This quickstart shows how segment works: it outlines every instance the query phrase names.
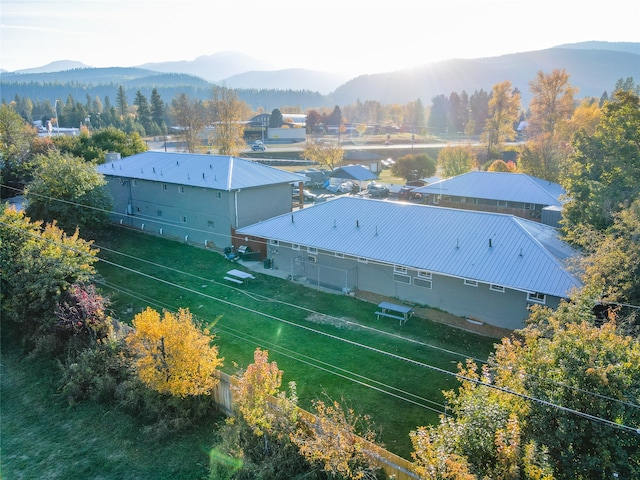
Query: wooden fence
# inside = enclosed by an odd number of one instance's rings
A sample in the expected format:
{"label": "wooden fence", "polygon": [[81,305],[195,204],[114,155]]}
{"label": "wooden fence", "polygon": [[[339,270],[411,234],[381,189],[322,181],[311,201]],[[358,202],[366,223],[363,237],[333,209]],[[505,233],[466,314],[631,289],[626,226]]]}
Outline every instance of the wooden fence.
{"label": "wooden fence", "polygon": [[[361,438],[361,442],[366,446],[365,450],[374,459],[376,463],[387,475],[390,479],[399,480],[415,480],[421,478],[413,472],[411,462],[376,445]],[[218,406],[226,415],[233,415],[233,405],[232,386],[238,385],[238,378],[217,370],[217,375],[220,381],[212,393],[214,400]],[[298,409],[300,417],[304,418],[308,423],[315,423],[316,419],[315,415],[302,409]],[[269,397],[269,401],[274,407],[277,401],[276,397]]]}

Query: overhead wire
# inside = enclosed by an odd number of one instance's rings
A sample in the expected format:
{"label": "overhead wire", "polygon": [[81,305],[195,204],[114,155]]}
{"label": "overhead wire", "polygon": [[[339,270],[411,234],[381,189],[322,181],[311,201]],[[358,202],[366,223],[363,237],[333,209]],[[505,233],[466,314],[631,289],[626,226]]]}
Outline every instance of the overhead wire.
{"label": "overhead wire", "polygon": [[[636,408],[640,408],[637,404],[606,396],[595,392],[591,392],[574,386],[567,385],[563,383],[526,373],[527,377],[576,391],[610,401],[618,402]],[[124,217],[128,217],[128,215],[113,211],[75,202],[35,193],[30,194],[51,200],[95,210],[110,214]],[[409,339],[385,332],[377,330],[376,331],[417,343],[424,346],[437,349],[450,354],[464,356],[472,359],[477,362],[488,364],[495,367],[495,364],[489,360],[485,360],[445,349],[418,341],[414,339]],[[184,230],[195,231],[203,233],[210,233],[212,232],[192,228],[180,224],[180,228]],[[156,223],[160,225],[175,226],[175,223],[165,222],[149,218],[148,220]],[[3,184],[1,185],[19,192],[23,192],[23,190]],[[125,256],[126,254],[114,250],[110,250],[105,247],[99,247]],[[624,304],[625,307],[640,308],[637,306]],[[172,268],[156,264],[156,266],[170,269]],[[232,239],[231,235],[220,234],[220,236],[226,236]],[[175,271],[187,275],[188,273],[172,269]],[[253,242],[267,244],[267,242],[257,242],[254,238]],[[366,326],[358,324],[362,328],[371,328]],[[148,261],[138,258],[139,261]],[[347,322],[349,320],[342,320]]]}
{"label": "overhead wire", "polygon": [[[640,433],[640,429],[624,425],[594,416],[550,402],[506,389],[484,382],[468,378],[456,373],[430,365],[419,362],[387,352],[368,346],[359,344],[353,341],[330,335],[331,337],[370,349],[386,355],[421,365],[448,375],[452,375],[462,380],[470,381],[474,383],[515,395],[520,397],[565,411],[586,418],[608,424],[611,426],[636,433]],[[126,267],[100,258],[103,262],[110,263],[114,266],[125,269],[133,273],[146,276],[154,279],[171,285],[171,282],[166,281]],[[291,322],[267,314],[263,314],[271,318],[298,326],[321,334],[325,333]],[[176,284],[172,284],[173,286],[191,291],[193,293],[202,295],[202,293]],[[62,201],[85,207],[93,208],[86,205],[66,201],[50,197],[45,197],[55,200]],[[610,400],[628,404],[626,405],[637,407],[637,405],[628,403],[608,397],[603,397]],[[600,395],[593,392],[583,391],[586,394]],[[224,302],[224,300],[211,297],[212,299]],[[14,226],[3,223],[4,225],[15,228]],[[235,304],[239,308],[245,308],[245,307]],[[255,311],[254,313],[262,314],[261,312]],[[63,245],[59,245],[63,247],[70,248]],[[576,387],[566,386],[570,388]],[[108,210],[102,210],[108,212]]]}
{"label": "overhead wire", "polygon": [[[446,406],[442,404],[396,387],[335,365],[267,341],[244,332],[242,333],[228,326],[216,323],[215,330],[251,344],[263,347],[268,347],[269,350],[296,361],[335,375],[350,381],[418,406],[439,413],[446,414]],[[143,295],[121,286],[101,280],[97,283],[128,296],[163,308],[170,311],[177,312],[177,307]],[[440,410],[419,402],[424,402],[438,406]],[[398,392],[394,394],[391,390]]]}
{"label": "overhead wire", "polygon": [[[104,259],[99,260],[103,262],[130,272],[174,287],[239,309],[305,330],[348,344],[392,358],[425,368],[446,375],[452,376],[460,380],[469,382],[508,394],[589,420],[607,425],[613,428],[640,435],[640,428],[609,420],[539,398],[518,392],[475,378],[468,377],[459,373],[452,372],[439,367],[412,359],[368,345],[295,323],[260,311],[200,292],[191,288],[168,281]],[[20,230],[29,235],[35,236],[37,235],[4,222],[0,223],[8,227]],[[57,243],[50,239],[44,239],[60,247],[75,250],[69,246]]]}

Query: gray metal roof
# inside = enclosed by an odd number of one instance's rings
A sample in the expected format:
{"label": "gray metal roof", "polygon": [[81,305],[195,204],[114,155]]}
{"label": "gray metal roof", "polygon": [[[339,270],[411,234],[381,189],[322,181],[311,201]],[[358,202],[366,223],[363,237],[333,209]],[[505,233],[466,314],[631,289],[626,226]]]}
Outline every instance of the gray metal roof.
{"label": "gray metal roof", "polygon": [[524,291],[564,297],[581,282],[565,269],[565,260],[576,255],[575,251],[559,239],[555,228],[509,215],[349,197],[341,197],[336,199],[239,229],[238,233],[302,245],[395,265],[502,286]]}
{"label": "gray metal roof", "polygon": [[446,195],[471,198],[478,198],[494,200],[518,202],[535,204],[561,206],[560,196],[566,193],[563,188],[558,184],[525,174],[498,172],[473,171],[453,177],[418,188],[415,192],[426,194]]}
{"label": "gray metal roof", "polygon": [[361,181],[374,180],[378,178],[376,174],[372,172],[368,169],[363,166],[359,165],[351,165],[347,166],[340,167],[333,171],[329,176],[333,178],[346,179]]}
{"label": "gray metal roof", "polygon": [[148,151],[100,165],[97,170],[104,175],[117,176],[136,179],[157,181],[175,184],[203,187],[228,191],[267,185],[297,182],[304,180],[304,175],[296,174],[248,160],[229,156]]}

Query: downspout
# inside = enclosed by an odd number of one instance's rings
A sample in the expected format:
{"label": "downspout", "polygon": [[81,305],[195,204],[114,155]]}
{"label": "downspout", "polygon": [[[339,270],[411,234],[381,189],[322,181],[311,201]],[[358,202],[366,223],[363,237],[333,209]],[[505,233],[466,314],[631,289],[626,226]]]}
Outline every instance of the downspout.
{"label": "downspout", "polygon": [[235,190],[234,193],[234,205],[235,213],[234,211],[235,217],[234,230],[238,229],[238,193],[242,190]]}

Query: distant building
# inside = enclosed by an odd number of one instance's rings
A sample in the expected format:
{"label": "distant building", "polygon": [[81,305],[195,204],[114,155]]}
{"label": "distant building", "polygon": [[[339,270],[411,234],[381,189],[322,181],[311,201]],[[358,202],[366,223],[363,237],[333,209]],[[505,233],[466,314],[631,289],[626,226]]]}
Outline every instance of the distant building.
{"label": "distant building", "polygon": [[[477,210],[511,214],[537,221],[543,221],[542,213],[545,208],[553,207],[557,210],[562,208],[565,191],[559,184],[525,174],[497,172],[473,171],[460,175],[432,183],[426,186],[415,189],[414,192],[422,194],[426,204],[473,210]],[[556,226],[557,215],[545,216],[544,218],[554,219],[552,225]]]}

